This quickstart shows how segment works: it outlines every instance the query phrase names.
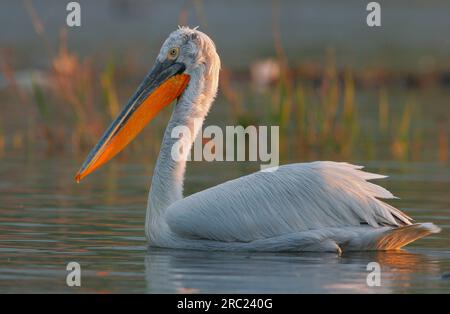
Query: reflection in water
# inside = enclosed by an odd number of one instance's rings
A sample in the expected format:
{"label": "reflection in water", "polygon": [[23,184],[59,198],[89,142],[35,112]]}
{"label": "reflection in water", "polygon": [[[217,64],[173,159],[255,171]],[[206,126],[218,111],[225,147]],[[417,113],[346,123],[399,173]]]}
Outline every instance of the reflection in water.
{"label": "reflection in water", "polygon": [[[277,292],[296,293],[324,292],[329,293],[337,292],[346,293],[377,293],[406,292],[414,289],[415,282],[420,280],[421,274],[425,273],[429,276],[439,276],[440,268],[438,263],[431,263],[427,255],[405,252],[407,251],[389,252],[353,253],[339,257],[334,254],[313,253],[305,254],[230,253],[177,250],[149,248],[145,260],[145,268],[148,293],[250,293],[254,292],[263,293]],[[369,262],[377,262],[382,266],[381,287],[368,287],[366,283],[367,273],[366,267]]]}
{"label": "reflection in water", "polygon": [[[408,251],[394,252],[350,253],[339,257],[333,254],[275,254],[183,251],[147,248],[144,236],[144,219],[151,166],[146,163],[114,163],[82,185],[76,185],[72,179],[79,162],[60,157],[25,161],[18,158],[2,159],[0,163],[0,292],[56,292],[115,293],[152,292],[185,293],[208,292],[340,292],[344,293],[403,292],[450,292],[450,280],[444,275],[450,273],[449,227],[450,223],[449,167],[431,163],[364,162],[373,171],[392,174],[392,178],[380,182],[401,197],[395,204],[420,221],[432,221],[444,229],[441,233],[425,238],[407,247]],[[186,189],[189,194],[250,171],[221,163],[204,165],[190,164]],[[66,287],[66,264],[71,261],[79,262],[82,269],[82,286],[76,290]],[[373,261],[379,262],[382,268],[381,287],[371,288],[366,286],[367,264]],[[211,171],[215,176],[205,175],[205,167]]]}

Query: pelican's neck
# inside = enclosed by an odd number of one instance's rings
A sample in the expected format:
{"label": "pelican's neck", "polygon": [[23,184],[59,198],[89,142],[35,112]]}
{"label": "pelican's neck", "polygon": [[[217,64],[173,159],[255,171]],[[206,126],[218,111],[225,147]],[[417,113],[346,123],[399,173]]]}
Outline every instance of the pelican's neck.
{"label": "pelican's neck", "polygon": [[[162,143],[154,171],[149,196],[146,219],[146,228],[153,222],[161,223],[159,218],[163,217],[166,208],[175,202],[183,198],[183,185],[187,156],[208,112],[217,90],[217,86],[207,81],[208,76],[204,76],[204,69],[200,67],[197,71],[192,71],[189,84],[182,96],[176,104],[170,120],[164,134]],[[187,127],[191,136],[179,139],[177,136],[173,137],[171,132],[177,127]],[[180,156],[174,159],[172,155],[172,149],[177,142],[177,147],[180,146],[178,141],[182,141],[183,151],[184,156]]]}
{"label": "pelican's neck", "polygon": [[[172,149],[179,140],[183,141],[183,146],[187,152],[191,149],[194,140],[199,130],[198,126],[202,127],[200,121],[203,122],[204,117],[200,116],[197,123],[193,123],[195,117],[185,110],[187,100],[181,98],[175,108],[165,131],[158,158],[154,170],[149,197],[149,210],[151,214],[158,215],[162,213],[168,206],[174,202],[183,198],[183,184],[187,158],[182,157],[174,159],[172,155]],[[180,139],[172,135],[173,129],[179,126],[185,126],[190,130],[191,138],[184,138]]]}

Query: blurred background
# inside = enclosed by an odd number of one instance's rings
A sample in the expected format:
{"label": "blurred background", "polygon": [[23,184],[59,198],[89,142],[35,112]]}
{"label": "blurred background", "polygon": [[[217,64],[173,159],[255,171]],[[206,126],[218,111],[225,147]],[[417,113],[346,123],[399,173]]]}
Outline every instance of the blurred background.
{"label": "blurred background", "polygon": [[[152,65],[163,41],[179,25],[197,26],[215,41],[222,62],[219,95],[205,123],[220,125],[280,125],[280,163],[316,160],[343,160],[369,166],[369,170],[390,174],[392,178],[381,183],[403,199],[391,202],[419,220],[432,221],[444,228],[443,233],[423,240],[417,246],[417,250],[436,249],[434,276],[449,269],[448,230],[450,223],[450,171],[449,167],[450,103],[450,2],[443,0],[413,0],[381,1],[381,27],[367,27],[367,1],[353,0],[339,1],[253,0],[207,1],[119,0],[81,1],[81,27],[66,27],[67,1],[53,0],[0,1],[0,227],[0,248],[4,254],[0,258],[6,266],[0,270],[0,289],[23,291],[48,291],[55,287],[51,278],[62,276],[68,254],[92,264],[91,281],[99,292],[105,289],[108,276],[121,278],[124,286],[115,285],[116,293],[124,287],[138,291],[142,288],[142,263],[130,263],[130,256],[141,262],[145,244],[143,226],[148,187],[164,129],[172,109],[167,107],[124,152],[80,185],[74,183],[73,176],[88,153]],[[259,163],[220,163],[190,162],[185,189],[188,194],[259,169]],[[441,282],[433,282],[426,288],[440,290]],[[127,266],[128,274],[117,273],[117,268]],[[29,270],[27,277],[18,274],[24,268]],[[415,284],[427,282],[428,273]],[[394,289],[414,289],[408,284]]]}
{"label": "blurred background", "polygon": [[[2,112],[0,123],[0,146],[2,152],[23,151],[45,153],[83,153],[93,145],[151,66],[163,40],[179,25],[198,26],[215,40],[224,66],[221,75],[220,98],[209,121],[215,121],[215,117],[228,124],[274,124],[283,127],[283,138],[290,143],[283,152],[283,157],[325,153],[329,157],[385,158],[448,161],[448,129],[450,74],[450,20],[448,16],[450,4],[446,1],[401,1],[382,3],[382,27],[367,27],[365,4],[360,1],[345,1],[339,4],[331,1],[169,1],[108,0],[100,1],[81,1],[82,27],[66,27],[66,1],[24,1],[0,3],[2,26],[0,30],[1,68],[0,88]],[[160,140],[154,130],[157,122],[132,145],[135,149],[151,147]],[[167,121],[159,118],[162,128]]]}

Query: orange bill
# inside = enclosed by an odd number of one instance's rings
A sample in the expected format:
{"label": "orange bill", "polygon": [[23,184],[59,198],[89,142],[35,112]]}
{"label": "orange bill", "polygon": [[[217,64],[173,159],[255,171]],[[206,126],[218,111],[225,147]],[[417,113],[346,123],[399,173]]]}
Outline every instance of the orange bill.
{"label": "orange bill", "polygon": [[82,166],[76,175],[75,179],[78,182],[111,159],[127,146],[148,123],[165,107],[181,95],[187,86],[190,77],[186,74],[181,74],[184,70],[184,65],[177,63],[168,64],[158,63],[147,77],[130,100],[127,105],[113,122],[97,144],[90,153]]}

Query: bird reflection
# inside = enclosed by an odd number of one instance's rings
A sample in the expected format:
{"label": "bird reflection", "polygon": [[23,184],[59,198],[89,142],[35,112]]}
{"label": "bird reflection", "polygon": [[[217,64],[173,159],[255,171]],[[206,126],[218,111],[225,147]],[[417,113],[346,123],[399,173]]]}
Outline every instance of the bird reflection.
{"label": "bird reflection", "polygon": [[[152,247],[148,249],[145,259],[147,290],[151,293],[294,293],[336,293],[379,293],[406,292],[411,291],[422,276],[434,276],[440,274],[440,265],[429,256],[405,251],[350,253],[339,256],[323,253],[294,254],[246,253],[233,253],[164,249]],[[365,268],[369,262],[376,262],[380,264],[381,270],[381,287],[369,287],[366,282],[367,276],[370,272]]]}

